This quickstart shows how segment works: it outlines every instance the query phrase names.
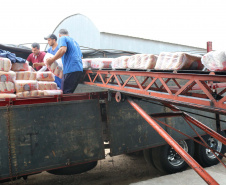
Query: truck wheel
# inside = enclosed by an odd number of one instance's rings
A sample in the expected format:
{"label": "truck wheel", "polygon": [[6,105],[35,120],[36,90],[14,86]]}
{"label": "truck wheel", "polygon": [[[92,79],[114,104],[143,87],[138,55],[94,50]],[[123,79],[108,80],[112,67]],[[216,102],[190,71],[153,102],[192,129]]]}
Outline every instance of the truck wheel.
{"label": "truck wheel", "polygon": [[96,161],[94,162],[93,162],[82,164],[77,165],[63,168],[52,170],[46,171],[48,172],[55,175],[69,175],[78,174],[88,171],[92,169],[97,165],[97,161]]}
{"label": "truck wheel", "polygon": [[[184,170],[188,167],[188,165],[180,155],[169,145],[163,145],[165,146],[155,147],[157,148],[152,148],[152,155],[154,166],[156,166],[156,168],[162,172],[171,174],[172,173],[180,172]],[[187,152],[192,156],[194,155],[194,142],[191,140],[180,140],[182,141],[178,141],[178,144]]]}
{"label": "truck wheel", "polygon": [[[218,160],[211,151],[211,150],[197,143],[195,149],[195,158],[200,165],[204,167],[207,167],[218,164],[219,162]],[[213,149],[219,152],[224,154],[226,151],[226,146],[221,143],[221,142],[212,137],[208,135],[204,135],[206,136],[202,136],[206,143]],[[226,135],[224,131],[223,131],[219,133],[225,137]],[[215,153],[221,160],[222,158],[222,156],[216,153]]]}
{"label": "truck wheel", "polygon": [[150,165],[154,167],[155,169],[156,167],[153,161],[152,152],[152,148],[148,149],[143,150],[143,152],[144,158],[148,165]]}

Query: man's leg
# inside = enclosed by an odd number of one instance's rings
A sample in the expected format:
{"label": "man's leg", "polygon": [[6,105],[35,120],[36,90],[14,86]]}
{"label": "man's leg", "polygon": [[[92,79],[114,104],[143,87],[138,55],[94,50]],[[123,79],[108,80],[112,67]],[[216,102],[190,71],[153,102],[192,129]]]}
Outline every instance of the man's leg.
{"label": "man's leg", "polygon": [[63,94],[67,94],[72,93],[74,92],[78,84],[81,77],[82,73],[81,71],[76,71],[78,72],[74,72],[66,74],[63,75],[62,84],[61,84],[62,86]]}

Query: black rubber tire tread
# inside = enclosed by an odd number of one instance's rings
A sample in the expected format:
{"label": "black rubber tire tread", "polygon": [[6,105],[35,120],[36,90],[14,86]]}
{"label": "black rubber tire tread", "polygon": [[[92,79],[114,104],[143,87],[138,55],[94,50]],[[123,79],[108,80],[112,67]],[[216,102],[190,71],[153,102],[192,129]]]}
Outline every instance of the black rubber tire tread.
{"label": "black rubber tire tread", "polygon": [[143,150],[143,154],[146,162],[147,162],[147,164],[152,166],[156,169],[157,169],[153,161],[152,152],[152,148],[148,149]]}
{"label": "black rubber tire tread", "polygon": [[95,166],[96,168],[97,162],[98,161],[95,161],[93,162],[82,164],[77,165],[63,168],[52,170],[46,171],[48,172],[55,175],[68,175],[79,174],[90,170],[94,168]]}
{"label": "black rubber tire tread", "polygon": [[[167,158],[168,152],[168,151],[171,147],[171,146],[167,144],[168,145],[159,146],[161,147],[152,148],[152,156],[153,162],[157,169],[162,172],[165,173],[170,174],[179,172],[183,171],[187,169],[188,165],[185,161],[179,166],[172,166],[169,162]],[[188,146],[188,152],[193,158],[194,154],[194,148],[195,148],[193,140],[187,139],[189,140],[185,140]]]}
{"label": "black rubber tire tread", "polygon": [[[208,167],[218,164],[219,162],[217,158],[213,159],[208,158],[205,151],[206,149],[205,147],[197,143],[195,143],[195,153],[194,157],[197,162],[203,167]],[[221,153],[226,153],[226,146],[224,145],[222,145],[222,148]],[[207,141],[210,136],[209,135],[205,135],[201,137],[206,141]],[[224,131],[221,131],[220,134],[224,136],[225,138],[226,136],[226,135]],[[219,155],[218,156],[221,160],[223,156]]]}

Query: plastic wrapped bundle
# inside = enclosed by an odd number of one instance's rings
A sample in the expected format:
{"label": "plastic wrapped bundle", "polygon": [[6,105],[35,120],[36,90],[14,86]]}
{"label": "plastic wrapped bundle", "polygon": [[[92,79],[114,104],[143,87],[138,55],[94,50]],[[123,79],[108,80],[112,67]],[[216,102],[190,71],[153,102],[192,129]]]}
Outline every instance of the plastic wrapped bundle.
{"label": "plastic wrapped bundle", "polygon": [[20,92],[29,91],[38,90],[38,84],[36,80],[16,80],[15,83],[15,88],[17,93]]}
{"label": "plastic wrapped bundle", "polygon": [[11,70],[14,71],[28,71],[29,69],[29,64],[27,61],[24,63],[13,63],[12,66]]}
{"label": "plastic wrapped bundle", "polygon": [[84,68],[91,68],[91,61],[93,60],[89,59],[82,59],[83,67]]}
{"label": "plastic wrapped bundle", "polygon": [[13,82],[0,82],[0,93],[14,93],[15,91],[15,86]]}
{"label": "plastic wrapped bundle", "polygon": [[6,58],[0,58],[0,71],[2,71],[9,72],[12,66],[10,59]]}
{"label": "plastic wrapped bundle", "polygon": [[20,71],[22,72],[16,72],[16,80],[36,80],[37,76],[37,72],[23,71],[25,72]]}
{"label": "plastic wrapped bundle", "polygon": [[211,71],[225,71],[226,69],[226,51],[212,51],[208,53],[203,56],[201,60],[203,65],[206,66],[204,67]]}
{"label": "plastic wrapped bundle", "polygon": [[11,81],[9,82],[14,82],[16,79],[16,73],[12,71],[7,72],[1,71],[0,72],[0,81],[2,82]]}
{"label": "plastic wrapped bundle", "polygon": [[62,90],[44,90],[43,93],[44,91],[44,95],[62,95],[63,94]]}
{"label": "plastic wrapped bundle", "polygon": [[37,80],[40,81],[54,81],[55,79],[55,77],[52,72],[48,71],[49,72],[37,72]]}
{"label": "plastic wrapped bundle", "polygon": [[38,81],[38,89],[41,90],[57,90],[57,84],[54,82],[42,81]]}
{"label": "plastic wrapped bundle", "polygon": [[155,55],[151,54],[139,54],[131,56],[128,60],[128,68],[131,69],[152,69],[154,68],[156,64],[157,58]]}
{"label": "plastic wrapped bundle", "polygon": [[121,57],[120,57],[113,59],[112,64],[112,68],[115,69],[124,69],[128,68],[128,59],[131,57],[127,56],[123,56]]}
{"label": "plastic wrapped bundle", "polygon": [[16,95],[15,94],[11,94],[3,93],[4,94],[0,94],[0,99],[11,98],[16,98]]}
{"label": "plastic wrapped bundle", "polygon": [[52,57],[55,56],[49,53],[46,53],[45,57],[44,58],[44,62],[49,70],[56,76],[60,78],[64,77],[63,76],[63,67],[62,60],[60,59],[57,60],[52,63],[51,66],[47,65],[46,62],[47,59]]}
{"label": "plastic wrapped bundle", "polygon": [[40,90],[35,90],[31,91],[27,91],[16,93],[16,96],[19,97],[33,97],[40,96],[44,96],[44,92]]}
{"label": "plastic wrapped bundle", "polygon": [[174,53],[166,52],[162,52],[159,56],[156,64],[155,69],[160,70],[198,70],[202,70],[204,66],[202,65],[201,60],[201,56],[197,55],[193,55],[185,53],[179,52]]}
{"label": "plastic wrapped bundle", "polygon": [[110,68],[111,70],[112,66],[112,60],[114,59],[110,58],[95,58],[97,59],[92,59],[91,64],[91,68],[96,69],[100,69],[107,68],[109,69]]}
{"label": "plastic wrapped bundle", "polygon": [[36,80],[37,78],[37,72],[31,72],[30,75],[29,80]]}

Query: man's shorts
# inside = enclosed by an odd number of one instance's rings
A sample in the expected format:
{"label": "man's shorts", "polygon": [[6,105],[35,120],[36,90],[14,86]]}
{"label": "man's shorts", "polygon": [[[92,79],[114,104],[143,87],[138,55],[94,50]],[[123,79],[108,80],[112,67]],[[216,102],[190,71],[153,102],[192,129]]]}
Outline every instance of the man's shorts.
{"label": "man's shorts", "polygon": [[63,75],[61,86],[62,91],[63,89],[63,94],[75,93],[74,92],[75,90],[83,73],[82,71],[75,71],[77,72],[68,73]]}

